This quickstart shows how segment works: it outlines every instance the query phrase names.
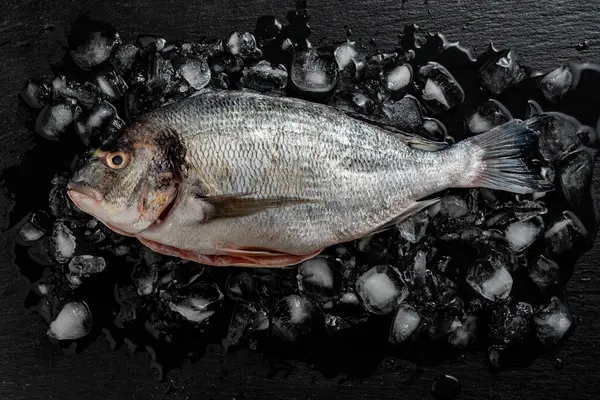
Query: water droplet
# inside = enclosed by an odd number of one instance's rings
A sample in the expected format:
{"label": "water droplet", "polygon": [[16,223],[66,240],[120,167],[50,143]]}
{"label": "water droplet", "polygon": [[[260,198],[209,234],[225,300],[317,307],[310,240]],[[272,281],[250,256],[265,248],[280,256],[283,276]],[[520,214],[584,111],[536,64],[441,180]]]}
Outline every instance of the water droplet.
{"label": "water droplet", "polygon": [[555,369],[560,370],[563,368],[564,364],[564,360],[560,357],[556,357],[553,361],[553,366],[554,364]]}
{"label": "water droplet", "polygon": [[581,52],[589,48],[589,42],[588,40],[584,40],[575,46],[576,50]]}
{"label": "water droplet", "polygon": [[436,398],[445,399],[449,399],[453,398],[458,395],[461,389],[461,385],[459,380],[455,377],[451,375],[440,375],[434,379],[431,388],[431,392]]}

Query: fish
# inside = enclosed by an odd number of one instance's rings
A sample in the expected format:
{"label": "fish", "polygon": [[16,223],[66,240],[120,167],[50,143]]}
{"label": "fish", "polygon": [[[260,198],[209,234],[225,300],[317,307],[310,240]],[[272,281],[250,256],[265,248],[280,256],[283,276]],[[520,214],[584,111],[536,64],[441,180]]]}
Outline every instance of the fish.
{"label": "fish", "polygon": [[115,232],[134,237],[154,251],[212,266],[288,267],[316,256],[328,247],[358,239],[389,228],[411,215],[436,203],[444,189],[481,187],[524,194],[549,191],[553,186],[539,174],[539,165],[533,157],[537,149],[540,124],[538,119],[512,120],[487,132],[452,144],[435,142],[406,133],[378,120],[345,113],[325,105],[288,97],[275,97],[248,91],[228,91],[206,90],[179,102],[154,110],[135,119],[116,136],[80,157],[67,186],[68,196],[78,208],[96,218]]}

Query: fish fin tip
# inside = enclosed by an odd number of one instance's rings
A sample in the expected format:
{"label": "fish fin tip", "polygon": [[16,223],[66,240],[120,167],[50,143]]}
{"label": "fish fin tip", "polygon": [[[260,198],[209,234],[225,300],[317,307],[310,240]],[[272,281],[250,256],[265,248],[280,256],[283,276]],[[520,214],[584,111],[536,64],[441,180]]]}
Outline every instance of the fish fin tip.
{"label": "fish fin tip", "polygon": [[419,200],[414,202],[404,209],[403,209],[401,213],[396,216],[389,221],[377,228],[373,231],[368,234],[371,235],[380,233],[401,222],[407,218],[435,204],[440,201],[440,197],[436,197],[434,198],[425,199]]}

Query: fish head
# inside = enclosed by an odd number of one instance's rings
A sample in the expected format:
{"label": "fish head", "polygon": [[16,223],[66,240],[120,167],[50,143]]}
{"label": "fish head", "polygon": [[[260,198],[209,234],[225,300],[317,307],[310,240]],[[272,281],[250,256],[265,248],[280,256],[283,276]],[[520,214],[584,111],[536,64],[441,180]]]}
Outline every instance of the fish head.
{"label": "fish head", "polygon": [[115,231],[130,235],[135,235],[157,222],[175,200],[179,185],[179,176],[175,161],[181,158],[181,146],[172,145],[178,139],[171,133],[149,132],[145,123],[128,126],[120,135],[98,148],[90,150],[78,161],[73,174],[67,186],[68,196],[79,209],[93,216]]}

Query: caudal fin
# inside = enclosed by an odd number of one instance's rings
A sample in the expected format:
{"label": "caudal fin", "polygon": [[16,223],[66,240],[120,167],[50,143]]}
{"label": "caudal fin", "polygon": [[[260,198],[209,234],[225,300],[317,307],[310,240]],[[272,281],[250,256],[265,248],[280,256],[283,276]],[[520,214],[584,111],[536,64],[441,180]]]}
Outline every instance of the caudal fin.
{"label": "caudal fin", "polygon": [[521,194],[537,192],[544,192],[552,189],[553,185],[542,177],[539,172],[540,167],[534,163],[533,159],[537,153],[538,139],[537,131],[541,125],[541,119],[533,118],[525,121],[512,120],[485,133],[470,138],[460,143],[467,148],[467,153],[472,157],[469,171],[464,175],[465,182],[460,186],[465,187],[483,187],[492,189],[508,191]]}

